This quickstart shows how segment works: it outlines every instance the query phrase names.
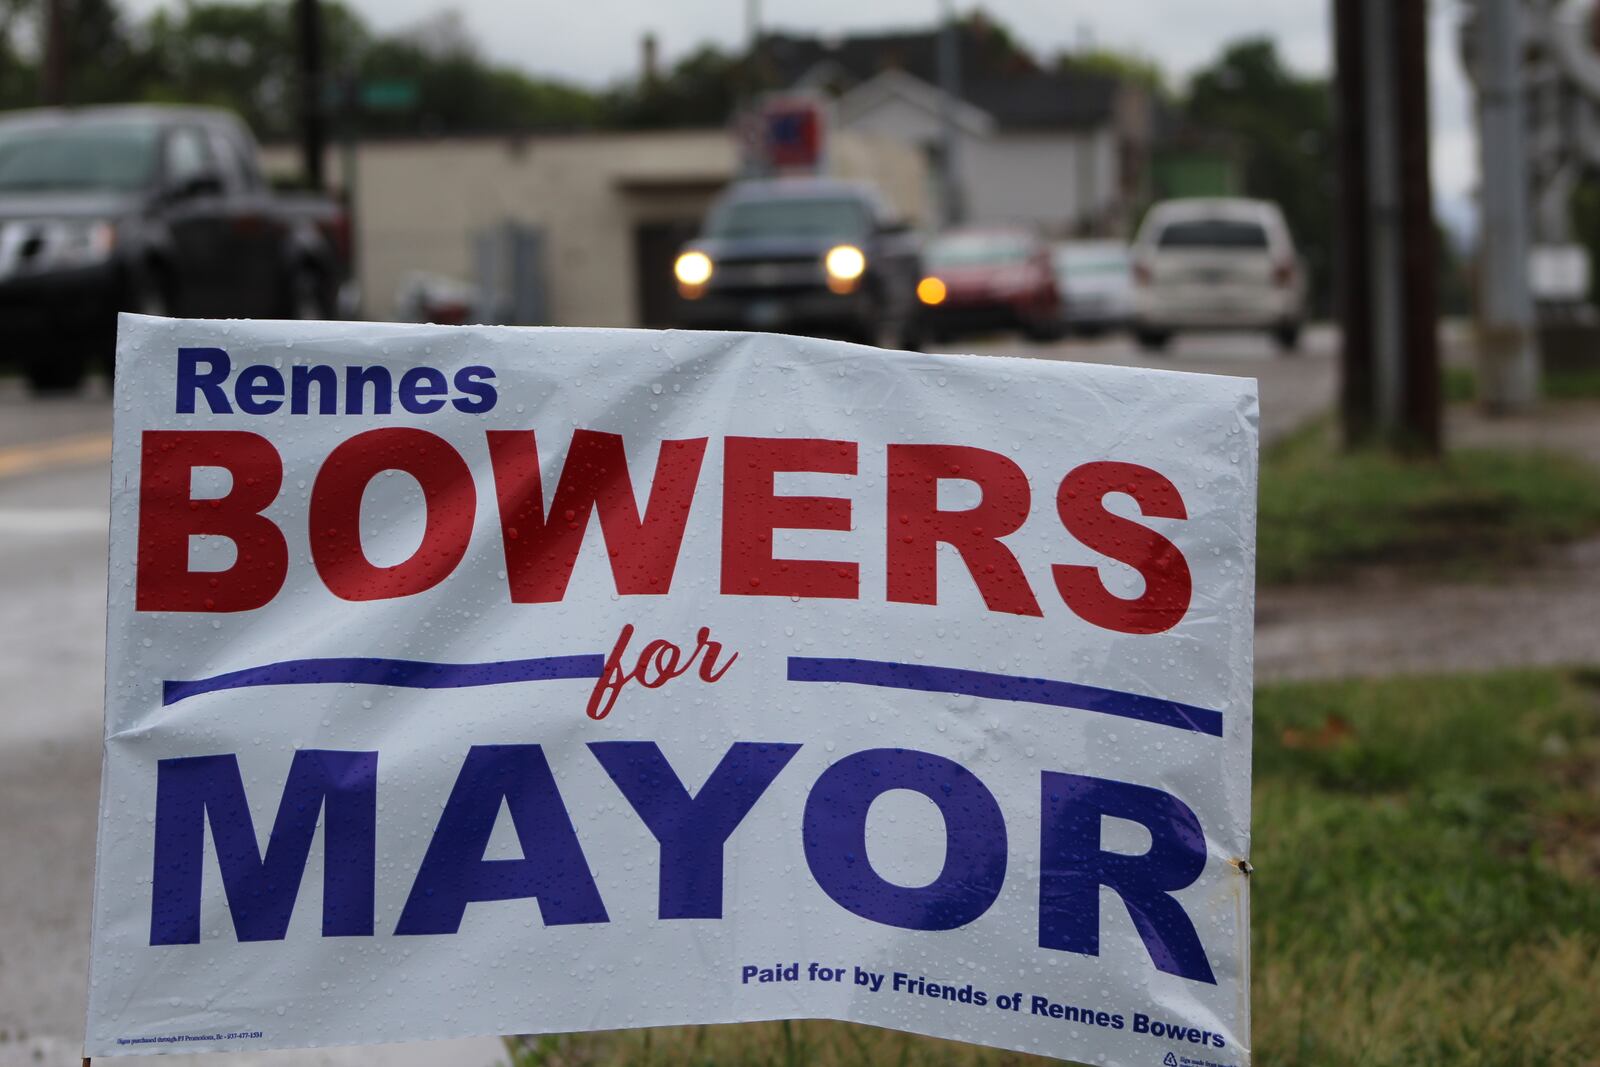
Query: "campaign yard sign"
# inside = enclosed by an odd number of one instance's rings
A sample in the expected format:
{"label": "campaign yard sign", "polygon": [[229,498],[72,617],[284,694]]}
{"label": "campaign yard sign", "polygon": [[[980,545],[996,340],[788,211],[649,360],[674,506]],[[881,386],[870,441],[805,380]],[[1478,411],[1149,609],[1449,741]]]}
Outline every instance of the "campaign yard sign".
{"label": "campaign yard sign", "polygon": [[892,353],[849,344],[745,334],[124,319],[121,323],[112,494],[106,726],[86,1052],[237,1050],[802,1017],[829,1017],[1104,1064],[1240,1065],[1249,1061],[1248,890],[1256,399],[1250,380],[1034,360]]}

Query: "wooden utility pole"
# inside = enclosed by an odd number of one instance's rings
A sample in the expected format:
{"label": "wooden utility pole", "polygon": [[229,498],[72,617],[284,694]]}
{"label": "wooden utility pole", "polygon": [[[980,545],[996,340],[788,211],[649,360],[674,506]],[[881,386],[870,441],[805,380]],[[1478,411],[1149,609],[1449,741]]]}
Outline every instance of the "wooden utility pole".
{"label": "wooden utility pole", "polygon": [[43,15],[43,43],[40,88],[40,102],[47,106],[60,106],[67,102],[69,55],[67,36],[69,20],[67,9],[69,0],[45,0]]}
{"label": "wooden utility pole", "polygon": [[955,109],[961,98],[961,80],[960,59],[961,29],[951,0],[941,0],[941,21],[937,41],[937,66],[940,96],[940,175],[944,223],[950,227],[965,222],[966,210],[965,190],[961,179],[959,150],[960,134],[956,127]]}
{"label": "wooden utility pole", "polygon": [[326,109],[321,10],[319,0],[296,0],[295,9],[300,98],[299,119],[304,176],[308,186],[316,191],[324,189],[324,151],[326,143]]}
{"label": "wooden utility pole", "polygon": [[1437,336],[1436,245],[1428,156],[1426,0],[1333,0],[1340,185],[1339,202],[1340,240],[1337,258],[1338,306],[1343,348],[1341,404],[1346,441],[1352,445],[1374,444],[1431,455],[1440,451],[1440,403]]}

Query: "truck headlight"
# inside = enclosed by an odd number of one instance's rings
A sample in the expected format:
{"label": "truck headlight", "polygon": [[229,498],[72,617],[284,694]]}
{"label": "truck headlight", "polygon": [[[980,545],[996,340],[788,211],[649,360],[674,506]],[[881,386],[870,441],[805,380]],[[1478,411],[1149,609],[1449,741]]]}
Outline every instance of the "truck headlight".
{"label": "truck headlight", "polygon": [[705,285],[711,277],[714,269],[713,263],[709,256],[700,251],[688,251],[679,255],[674,265],[674,272],[677,279],[683,286],[698,287]]}
{"label": "truck headlight", "polygon": [[826,255],[824,262],[827,273],[832,278],[846,283],[859,279],[866,269],[866,258],[862,250],[852,245],[845,244],[833,247]]}
{"label": "truck headlight", "polygon": [[72,220],[52,223],[44,231],[39,266],[46,269],[65,269],[98,265],[109,259],[115,247],[115,228],[112,223],[102,220]]}

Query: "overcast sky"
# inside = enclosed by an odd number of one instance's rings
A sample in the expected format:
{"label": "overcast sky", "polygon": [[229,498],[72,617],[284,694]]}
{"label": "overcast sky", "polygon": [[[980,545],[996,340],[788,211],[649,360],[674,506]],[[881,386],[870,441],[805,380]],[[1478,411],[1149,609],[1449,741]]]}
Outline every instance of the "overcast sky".
{"label": "overcast sky", "polygon": [[[746,0],[581,0],[559,4],[525,0],[348,0],[379,30],[401,29],[451,6],[459,11],[488,56],[533,71],[599,87],[637,69],[641,34],[654,31],[668,63],[705,41],[735,46],[746,34]],[[1225,43],[1245,35],[1270,35],[1293,67],[1324,74],[1331,68],[1330,0],[984,0],[984,7],[1037,54],[1048,55],[1083,41],[1145,54],[1180,79],[1213,58]],[[1434,121],[1433,170],[1440,211],[1456,226],[1468,210],[1467,196],[1476,183],[1475,141],[1470,120],[1470,97],[1455,54],[1456,0],[1433,0],[1430,72]],[[932,24],[940,0],[759,0],[760,20],[766,28],[832,34]],[[130,0],[137,11],[145,12],[174,0]],[[956,0],[957,10],[968,10],[973,0]]]}

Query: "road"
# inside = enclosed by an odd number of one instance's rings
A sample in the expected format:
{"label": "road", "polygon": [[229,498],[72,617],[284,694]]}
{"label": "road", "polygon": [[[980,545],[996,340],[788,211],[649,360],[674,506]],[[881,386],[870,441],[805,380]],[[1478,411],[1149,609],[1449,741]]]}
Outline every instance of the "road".
{"label": "road", "polygon": [[[30,399],[16,383],[0,380],[0,635],[0,762],[0,1067],[78,1062],[82,1038],[101,730],[111,405],[102,385],[78,397],[41,402]],[[963,347],[988,354],[1140,365],[1259,377],[1268,435],[1277,435],[1328,406],[1333,390],[1332,336],[1312,330],[1301,356],[1283,359],[1256,338],[1208,338],[1178,342],[1167,356],[1142,356],[1122,339],[1032,346],[1003,342]],[[498,1041],[482,1040],[372,1049],[167,1058],[166,1062],[253,1067],[260,1065],[484,1065],[503,1059]]]}
{"label": "road", "polygon": [[1290,356],[1281,355],[1269,339],[1253,335],[1211,334],[1177,338],[1166,352],[1144,353],[1118,335],[1093,341],[1069,340],[1047,345],[1030,345],[999,341],[955,348],[981,354],[1010,355],[1253,377],[1259,382],[1263,440],[1270,442],[1332,407],[1337,390],[1336,332],[1322,325],[1307,330],[1298,353]]}

